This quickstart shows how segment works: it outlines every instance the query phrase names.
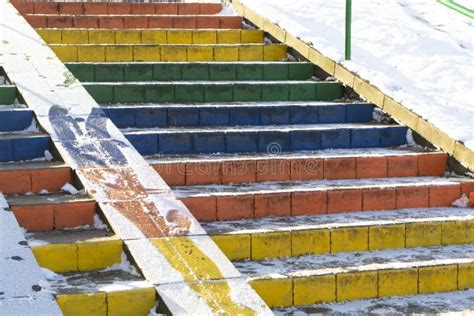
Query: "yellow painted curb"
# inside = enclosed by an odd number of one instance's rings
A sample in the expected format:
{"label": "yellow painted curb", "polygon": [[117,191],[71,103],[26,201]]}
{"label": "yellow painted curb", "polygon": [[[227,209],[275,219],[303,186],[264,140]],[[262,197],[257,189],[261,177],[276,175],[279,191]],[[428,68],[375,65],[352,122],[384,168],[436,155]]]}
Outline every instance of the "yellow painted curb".
{"label": "yellow painted curb", "polygon": [[449,136],[438,128],[412,111],[409,107],[405,106],[400,103],[395,101],[372,84],[346,68],[320,53],[318,50],[289,33],[284,29],[247,7],[238,0],[231,0],[232,4],[238,13],[251,22],[283,43],[294,49],[300,54],[311,62],[318,66],[330,75],[335,77],[347,86],[354,89],[357,93],[388,113],[400,122],[414,130],[428,141],[455,158],[463,165],[474,172],[474,151],[468,148],[460,142]]}

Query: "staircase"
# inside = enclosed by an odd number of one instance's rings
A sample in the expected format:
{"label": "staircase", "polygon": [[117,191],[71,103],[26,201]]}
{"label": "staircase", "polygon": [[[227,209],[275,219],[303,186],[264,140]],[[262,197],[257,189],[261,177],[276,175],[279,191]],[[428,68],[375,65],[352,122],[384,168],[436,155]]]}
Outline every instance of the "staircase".
{"label": "staircase", "polygon": [[[322,77],[314,65],[294,59],[285,45],[271,42],[262,31],[243,26],[241,17],[220,15],[222,4],[172,3],[72,3],[14,2],[17,8],[94,98],[113,122],[170,186],[266,303],[277,312],[367,312],[383,306],[402,313],[413,294],[416,300],[410,305],[414,312],[438,312],[450,310],[436,308],[451,295],[472,301],[474,284],[474,211],[468,207],[452,207],[453,202],[474,191],[474,181],[468,177],[447,176],[447,154],[407,143],[408,129],[379,114],[372,104],[351,98],[340,82]],[[50,281],[59,305],[65,314],[146,314],[156,303],[155,291],[127,259],[122,242],[102,220],[101,211],[85,193],[70,194],[61,189],[65,183],[80,185],[56,153],[48,136],[36,127],[32,112],[23,106],[3,106],[0,119],[0,189],[5,195],[20,225],[27,230],[27,239],[39,264],[50,271]],[[0,88],[0,100],[6,104],[14,104],[15,87],[3,84]],[[401,296],[397,302],[386,298]]]}

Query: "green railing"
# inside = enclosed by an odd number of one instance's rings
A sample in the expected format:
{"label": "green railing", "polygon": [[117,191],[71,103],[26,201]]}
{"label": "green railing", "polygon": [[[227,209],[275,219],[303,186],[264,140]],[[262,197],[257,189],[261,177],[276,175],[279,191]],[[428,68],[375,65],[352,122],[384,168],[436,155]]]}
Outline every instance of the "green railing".
{"label": "green railing", "polygon": [[452,9],[464,15],[470,17],[468,18],[474,19],[474,11],[467,8],[457,3],[452,0],[436,0],[440,3],[451,9]]}
{"label": "green railing", "polygon": [[346,0],[346,4],[345,29],[345,60],[350,60],[351,58],[351,30],[352,10],[352,0]]}

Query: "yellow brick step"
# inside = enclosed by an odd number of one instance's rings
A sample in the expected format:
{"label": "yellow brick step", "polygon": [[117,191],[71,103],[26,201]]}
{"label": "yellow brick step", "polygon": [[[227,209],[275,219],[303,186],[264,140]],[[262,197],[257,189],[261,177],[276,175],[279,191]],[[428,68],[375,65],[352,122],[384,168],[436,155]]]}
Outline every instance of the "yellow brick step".
{"label": "yellow brick step", "polygon": [[121,263],[123,251],[123,243],[118,237],[106,230],[98,229],[80,229],[76,230],[58,230],[38,233],[28,234],[27,240],[32,249],[34,255],[40,266],[57,273],[100,270]]}
{"label": "yellow brick step", "polygon": [[264,42],[264,32],[260,30],[174,30],[152,29],[117,30],[93,29],[37,29],[38,34],[49,44],[150,44],[154,45],[171,44],[253,44]]}
{"label": "yellow brick step", "polygon": [[143,44],[127,45],[108,44],[104,45],[86,44],[54,44],[49,46],[63,62],[160,62],[209,62],[213,61],[220,62],[243,61],[281,61],[287,58],[287,46],[279,44],[266,45],[262,44],[246,44],[186,45],[147,45]]}
{"label": "yellow brick step", "polygon": [[283,307],[305,305],[328,302],[338,302],[365,299],[455,291],[468,289],[474,287],[474,245],[464,245],[418,248],[318,255],[310,255],[293,258],[278,259],[259,261],[244,261],[235,263],[236,268],[245,276],[250,284],[270,307]]}
{"label": "yellow brick step", "polygon": [[267,258],[275,258],[316,254],[393,249],[462,244],[469,244],[474,243],[474,211],[470,208],[428,208],[424,209],[406,209],[394,211],[358,212],[338,214],[285,217],[275,217],[234,221],[221,221],[202,223],[204,228],[230,260],[259,260]]}
{"label": "yellow brick step", "polygon": [[148,315],[156,303],[156,292],[153,286],[142,278],[134,269],[126,271],[118,269],[108,271],[61,275],[48,276],[51,288],[59,306],[65,315],[101,315],[105,316],[118,315]]}

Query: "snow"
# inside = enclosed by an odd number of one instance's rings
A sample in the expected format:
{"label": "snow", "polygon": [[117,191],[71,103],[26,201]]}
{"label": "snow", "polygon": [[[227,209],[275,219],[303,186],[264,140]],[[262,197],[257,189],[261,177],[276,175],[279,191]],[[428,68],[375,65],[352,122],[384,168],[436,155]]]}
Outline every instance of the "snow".
{"label": "snow", "polygon": [[68,192],[70,194],[75,195],[80,193],[80,191],[78,190],[72,185],[68,183],[66,183],[61,187],[61,191]]}
{"label": "snow", "polygon": [[366,1],[358,1],[353,4],[352,45],[352,61],[344,61],[344,23],[345,1],[301,0],[297,2],[286,0],[240,0],[246,6],[276,23],[292,34],[313,45],[317,50],[368,80],[382,91],[446,133],[452,138],[462,141],[469,149],[474,149],[474,108],[473,104],[474,94],[474,26],[472,20],[432,0],[409,1],[405,0],[386,1],[382,0]]}
{"label": "snow", "polygon": [[470,201],[466,194],[463,194],[460,198],[452,203],[453,206],[460,207],[468,207],[470,203]]}

